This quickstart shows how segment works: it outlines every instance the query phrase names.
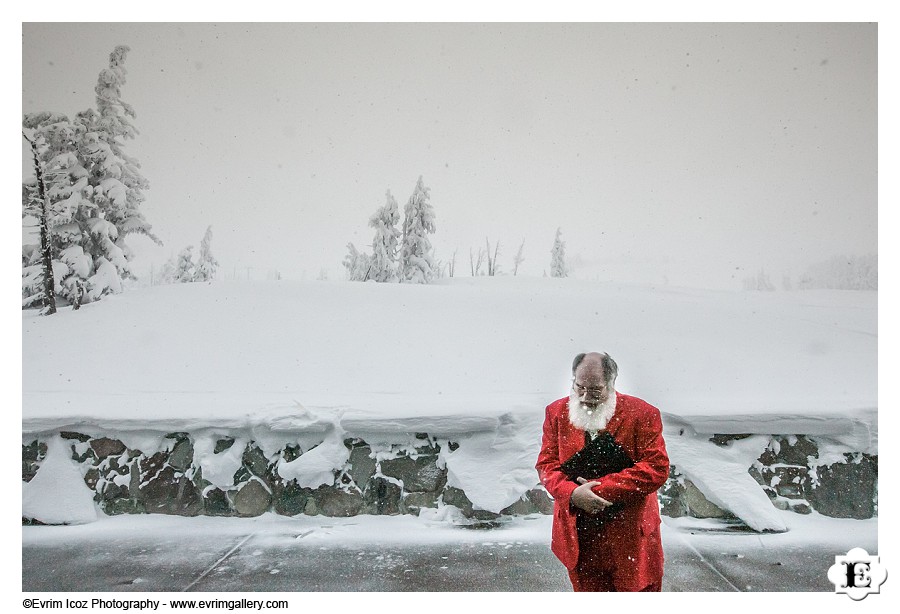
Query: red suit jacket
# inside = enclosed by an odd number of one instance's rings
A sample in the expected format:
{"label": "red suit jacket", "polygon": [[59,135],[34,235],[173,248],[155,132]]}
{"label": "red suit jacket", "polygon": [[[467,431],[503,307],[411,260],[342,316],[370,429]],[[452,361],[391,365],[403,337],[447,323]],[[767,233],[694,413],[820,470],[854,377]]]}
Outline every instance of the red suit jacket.
{"label": "red suit jacket", "polygon": [[[609,558],[615,567],[614,581],[618,591],[637,591],[663,578],[663,554],[659,528],[660,518],[656,492],[666,481],[669,471],[669,462],[662,434],[662,424],[659,410],[641,399],[616,392],[616,411],[607,426],[607,431],[635,462],[633,467],[595,479],[600,484],[592,490],[601,497],[613,503],[621,503],[623,507],[601,526],[603,552],[590,554]],[[579,545],[576,524],[576,508],[570,506],[570,495],[578,485],[561,472],[560,465],[585,446],[585,433],[571,424],[568,417],[568,396],[547,406],[543,432],[542,448],[536,466],[542,483],[555,501],[551,549],[568,570],[575,569],[579,555]],[[590,480],[597,476],[580,476]]]}

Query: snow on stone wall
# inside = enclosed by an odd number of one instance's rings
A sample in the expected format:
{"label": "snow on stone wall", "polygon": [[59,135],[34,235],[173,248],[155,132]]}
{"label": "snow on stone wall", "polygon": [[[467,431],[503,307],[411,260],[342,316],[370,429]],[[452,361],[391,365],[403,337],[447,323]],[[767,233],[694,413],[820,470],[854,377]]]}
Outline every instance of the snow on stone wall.
{"label": "snow on stone wall", "polygon": [[[538,483],[533,466],[538,438],[513,414],[499,421],[496,429],[437,436],[422,432],[350,432],[335,423],[328,429],[290,435],[285,430],[256,438],[246,431],[147,433],[101,433],[93,429],[48,432],[23,436],[23,521],[51,524],[90,522],[99,514],[146,513],[253,516],[269,511],[287,515],[419,514],[421,510],[452,507],[459,512],[450,516],[466,522],[491,522],[506,514],[552,513],[552,500]],[[877,456],[855,451],[823,436],[703,435],[681,428],[676,431],[665,435],[673,467],[671,477],[659,493],[662,512],[668,516],[733,517],[757,531],[784,531],[775,508],[841,517],[867,518],[877,514]],[[289,442],[272,448],[274,441]]]}

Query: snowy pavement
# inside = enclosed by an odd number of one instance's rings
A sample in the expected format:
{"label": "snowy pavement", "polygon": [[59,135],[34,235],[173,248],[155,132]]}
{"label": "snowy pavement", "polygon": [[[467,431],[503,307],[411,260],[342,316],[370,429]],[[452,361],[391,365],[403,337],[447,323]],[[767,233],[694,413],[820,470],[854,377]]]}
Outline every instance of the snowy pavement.
{"label": "snowy pavement", "polygon": [[[359,516],[351,518],[298,517],[289,518],[268,514],[252,519],[158,516],[117,516],[86,525],[58,527],[23,527],[23,591],[73,592],[186,591],[221,592],[244,591],[570,591],[565,571],[549,550],[550,518],[545,516],[521,517],[494,529],[465,528],[434,518]],[[667,565],[663,591],[834,591],[826,574],[835,557],[856,546],[877,554],[877,519],[860,521],[782,513],[788,533],[762,534],[737,530],[722,521],[666,518],[662,530]]]}

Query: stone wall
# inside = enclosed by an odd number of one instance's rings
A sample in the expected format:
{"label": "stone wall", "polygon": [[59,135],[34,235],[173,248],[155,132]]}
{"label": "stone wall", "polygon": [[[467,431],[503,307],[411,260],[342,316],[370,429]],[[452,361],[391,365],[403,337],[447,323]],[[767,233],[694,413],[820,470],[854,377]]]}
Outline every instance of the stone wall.
{"label": "stone wall", "polygon": [[[552,501],[536,479],[535,487],[498,514],[477,508],[461,489],[449,485],[441,457],[442,445],[452,452],[458,444],[449,440],[440,441],[423,432],[415,434],[415,445],[398,444],[386,453],[382,443],[376,452],[368,442],[356,437],[344,439],[350,458],[334,475],[333,484],[310,488],[300,486],[296,480],[285,480],[276,469],[280,461],[291,462],[307,451],[296,445],[285,445],[276,455],[267,457],[255,442],[247,443],[241,454],[241,462],[231,485],[223,488],[203,479],[203,467],[194,464],[194,442],[187,432],[169,433],[161,450],[147,454],[114,438],[91,436],[76,432],[62,432],[96,501],[106,514],[145,513],[254,517],[268,511],[286,515],[352,516],[359,514],[418,514],[420,509],[453,505],[474,523],[490,523],[503,515],[552,514]],[[747,469],[778,508],[806,514],[814,510],[826,516],[867,519],[877,514],[877,456],[852,452],[821,466],[820,450],[814,437],[775,435],[759,460]],[[715,506],[673,465],[669,479],[658,495],[663,515],[729,518],[729,513]],[[46,436],[23,445],[23,482],[32,480],[46,453]],[[237,443],[233,437],[223,437],[216,442],[214,454],[224,453]],[[710,439],[721,446],[742,435],[716,436]]]}
{"label": "stone wall", "polygon": [[[771,439],[768,447],[748,471],[777,508],[807,515],[814,510],[823,515],[832,517],[863,519],[877,516],[877,456],[857,452],[840,454],[840,458],[833,458],[821,449],[815,437],[787,435],[774,435]],[[673,465],[668,481],[659,492],[662,513],[671,517],[690,516],[702,518],[728,518],[732,516],[712,503],[687,479]],[[716,435],[711,438],[712,443],[725,446],[729,440],[750,435]]]}

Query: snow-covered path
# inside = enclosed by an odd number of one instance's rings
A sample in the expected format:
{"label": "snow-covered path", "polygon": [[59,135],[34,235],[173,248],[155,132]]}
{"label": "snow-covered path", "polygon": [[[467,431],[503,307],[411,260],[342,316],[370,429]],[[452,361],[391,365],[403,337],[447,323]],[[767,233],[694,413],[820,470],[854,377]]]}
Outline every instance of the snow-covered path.
{"label": "snow-covered path", "polygon": [[[23,528],[23,591],[143,591],[569,591],[565,570],[549,551],[550,517],[542,516],[519,517],[495,529],[465,529],[437,517],[359,516],[350,518],[284,517],[268,514],[255,519],[174,517],[154,515],[105,518],[91,525]],[[832,589],[826,574],[835,557],[856,546],[877,552],[877,520],[856,521],[779,512],[790,531],[779,534],[738,533],[721,521],[665,518],[663,528],[666,568],[664,591],[828,591]]]}

